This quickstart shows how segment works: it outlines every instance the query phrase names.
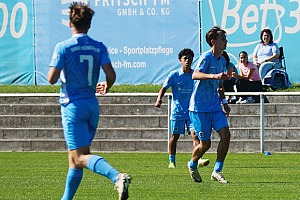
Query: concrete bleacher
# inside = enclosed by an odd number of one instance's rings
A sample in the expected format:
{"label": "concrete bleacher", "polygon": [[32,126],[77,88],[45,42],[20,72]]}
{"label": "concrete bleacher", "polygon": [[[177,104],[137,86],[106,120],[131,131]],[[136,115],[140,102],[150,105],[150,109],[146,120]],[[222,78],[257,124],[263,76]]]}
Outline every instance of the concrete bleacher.
{"label": "concrete bleacher", "polygon": [[[168,138],[168,106],[167,104],[168,98],[164,96],[162,108],[159,109],[154,106],[156,100],[157,94],[108,94],[104,96],[98,96],[100,105],[100,123],[92,147],[92,151],[143,152],[167,152]],[[0,97],[0,151],[66,151],[61,125],[60,110],[58,102],[58,94],[2,94]],[[268,96],[270,103],[264,103],[264,150],[275,152],[300,152],[300,95],[293,93],[293,95],[286,94],[273,96]],[[231,139],[230,152],[260,152],[260,103],[253,104],[230,104],[231,108],[231,114],[228,119],[232,136]],[[192,148],[192,141],[190,136],[186,135],[179,138],[177,149],[180,152],[191,152]],[[213,132],[211,152],[215,152],[217,147],[219,137],[217,133]]]}

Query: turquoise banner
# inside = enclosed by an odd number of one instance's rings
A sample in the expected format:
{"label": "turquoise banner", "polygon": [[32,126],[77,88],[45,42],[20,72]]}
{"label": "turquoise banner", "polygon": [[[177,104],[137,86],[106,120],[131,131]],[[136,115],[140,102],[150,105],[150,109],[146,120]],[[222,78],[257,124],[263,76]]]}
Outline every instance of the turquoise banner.
{"label": "turquoise banner", "polygon": [[[274,36],[274,41],[284,48],[287,69],[291,82],[300,83],[300,76],[298,72],[298,62],[297,56],[298,48],[296,44],[300,42],[299,32],[300,28],[300,0],[204,0],[111,0],[84,0],[80,2],[88,3],[96,11],[92,24],[89,35],[105,44],[108,48],[113,66],[117,74],[117,84],[162,84],[168,73],[172,70],[180,67],[177,55],[182,48],[190,48],[195,52],[195,61],[201,53],[209,48],[205,41],[205,32],[217,24],[227,31],[228,41],[227,51],[233,63],[238,63],[238,53],[243,50],[248,52],[251,62],[253,50],[260,40],[260,31],[264,28],[270,28]],[[73,0],[1,0],[0,5],[0,84],[36,85],[49,85],[46,77],[50,61],[55,44],[70,37],[71,31],[68,26],[68,7]]]}
{"label": "turquoise banner", "polygon": [[30,85],[35,84],[35,80],[34,47],[34,41],[33,32],[34,28],[33,23],[33,2],[30,0],[19,1],[17,0],[10,0],[8,1],[0,2],[0,84]]}
{"label": "turquoise banner", "polygon": [[[93,19],[89,35],[95,39],[101,41],[107,46],[117,77],[116,84],[142,84],[146,83],[161,84],[167,76],[170,71],[179,67],[178,52],[184,48],[190,48],[194,51],[195,55],[199,55],[199,9],[198,0],[179,1],[177,0],[116,0],[96,0],[94,1],[88,1],[90,5],[95,11],[95,15]],[[48,84],[45,77],[55,44],[70,37],[71,31],[68,26],[68,7],[71,1],[67,0],[49,0],[39,1],[35,1],[36,13],[36,36],[37,80],[37,84]]]}
{"label": "turquoise banner", "polygon": [[[295,83],[300,81],[300,75],[298,72],[298,64],[299,60],[298,56],[299,48],[297,44],[300,42],[300,1],[298,0],[227,0],[206,0],[201,2],[201,24],[203,32],[201,33],[201,37],[205,39],[205,34],[212,26],[217,25],[226,30],[228,42],[227,50],[233,63],[238,63],[238,53],[243,50],[248,52],[248,54],[252,62],[252,57],[255,46],[260,42],[260,33],[262,29],[267,28],[271,29],[274,37],[274,41],[280,46],[284,46],[284,50],[287,69],[291,82]],[[203,50],[209,49],[209,47],[206,43],[202,43]]]}

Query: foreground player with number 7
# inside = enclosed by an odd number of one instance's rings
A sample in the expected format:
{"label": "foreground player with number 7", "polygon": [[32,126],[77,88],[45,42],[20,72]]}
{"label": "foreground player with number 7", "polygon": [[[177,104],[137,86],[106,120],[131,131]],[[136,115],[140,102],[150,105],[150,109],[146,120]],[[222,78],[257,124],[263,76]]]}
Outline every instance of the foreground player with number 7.
{"label": "foreground player with number 7", "polygon": [[[116,76],[109,57],[106,46],[102,43],[94,40],[87,35],[94,12],[89,6],[82,3],[75,3],[70,4],[70,21],[69,25],[72,32],[71,38],[59,43],[55,47],[48,74],[48,80],[50,84],[55,84],[60,77],[62,85],[60,92],[61,115],[64,134],[68,150],[69,169],[67,176],[64,194],[61,200],[71,200],[74,196],[83,176],[83,168],[86,168],[109,179],[114,183],[119,195],[119,200],[124,200],[128,198],[128,187],[131,180],[130,176],[124,173],[120,173],[114,168],[102,157],[91,154],[90,147],[98,126],[99,114],[99,104],[95,94],[97,92],[104,95],[115,82]],[[100,67],[101,65],[106,76],[106,82],[97,83],[99,78]]]}
{"label": "foreground player with number 7", "polygon": [[[220,141],[217,150],[217,157],[214,169],[210,178],[224,184],[229,183],[222,174],[223,164],[229,148],[230,139],[230,135],[228,123],[226,116],[229,116],[230,110],[224,94],[223,80],[229,80],[230,77],[224,72],[226,66],[226,62],[225,58],[221,56],[222,51],[226,49],[227,41],[225,31],[216,26],[215,26],[206,33],[206,40],[211,48],[209,51],[204,52],[201,56],[192,76],[195,81],[193,91],[191,97],[189,109],[190,111],[190,118],[194,127],[195,133],[200,138],[200,144],[193,149],[192,157],[188,164],[188,168],[192,179],[196,182],[203,182],[197,168],[198,161],[211,146],[211,138],[212,128],[217,131],[220,137]],[[222,108],[222,104],[224,108],[224,112]]]}

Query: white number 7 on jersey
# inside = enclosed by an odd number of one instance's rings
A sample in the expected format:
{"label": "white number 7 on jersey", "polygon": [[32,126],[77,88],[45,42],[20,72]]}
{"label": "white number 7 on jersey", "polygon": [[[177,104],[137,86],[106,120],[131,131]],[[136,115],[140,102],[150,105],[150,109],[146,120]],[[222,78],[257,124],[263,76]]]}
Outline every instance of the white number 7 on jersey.
{"label": "white number 7 on jersey", "polygon": [[88,85],[91,86],[92,84],[92,80],[93,64],[93,56],[91,55],[80,55],[80,61],[81,63],[85,61],[85,59],[88,63]]}

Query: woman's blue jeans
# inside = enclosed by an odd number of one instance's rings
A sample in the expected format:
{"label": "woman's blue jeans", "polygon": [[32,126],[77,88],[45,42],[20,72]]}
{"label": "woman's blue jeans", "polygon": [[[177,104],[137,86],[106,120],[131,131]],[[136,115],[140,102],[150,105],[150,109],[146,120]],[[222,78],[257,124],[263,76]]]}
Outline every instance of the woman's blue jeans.
{"label": "woman's blue jeans", "polygon": [[266,62],[262,64],[261,64],[259,68],[259,75],[261,79],[262,80],[271,69],[279,69],[281,67],[281,63],[275,62],[277,63],[271,62]]}

